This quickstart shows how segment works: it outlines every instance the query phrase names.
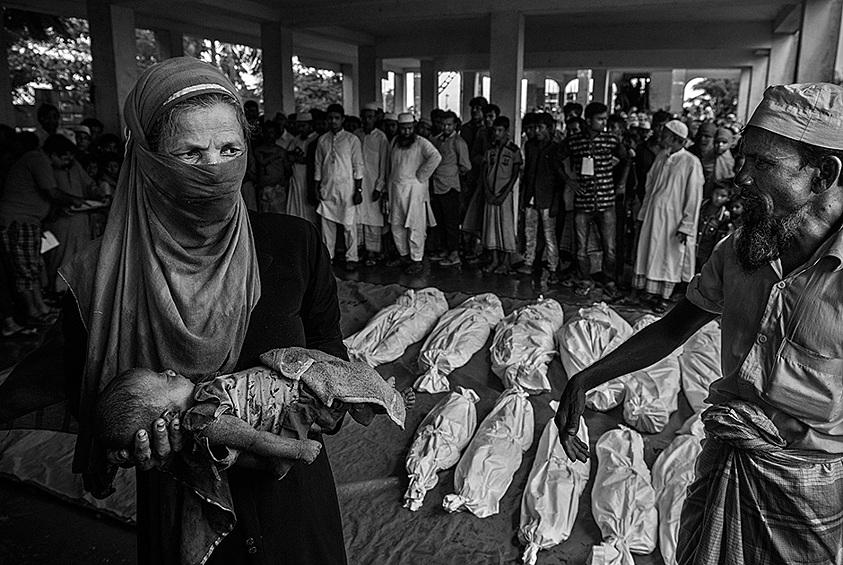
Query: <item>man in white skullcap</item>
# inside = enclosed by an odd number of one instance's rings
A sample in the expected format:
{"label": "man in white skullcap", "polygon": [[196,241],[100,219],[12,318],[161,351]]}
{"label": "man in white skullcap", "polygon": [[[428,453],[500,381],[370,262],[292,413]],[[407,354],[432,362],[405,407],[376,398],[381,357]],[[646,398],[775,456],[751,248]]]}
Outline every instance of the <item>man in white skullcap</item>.
{"label": "man in white skullcap", "polygon": [[296,115],[296,120],[298,133],[289,145],[288,155],[292,163],[292,174],[290,180],[290,187],[287,202],[287,214],[297,216],[309,220],[317,226],[321,226],[315,204],[308,201],[308,192],[307,155],[309,146],[317,140],[318,136],[312,129],[312,114],[308,112],[301,112]]}
{"label": "man in white skullcap", "polygon": [[390,143],[391,143],[396,136],[398,131],[398,125],[397,118],[396,114],[392,113],[385,113],[382,120],[381,125],[381,129],[386,135]]}
{"label": "man in white skullcap", "polygon": [[665,125],[661,135],[661,150],[646,178],[645,197],[637,218],[640,223],[640,233],[632,283],[633,289],[653,295],[655,300],[653,308],[656,313],[666,312],[667,303],[677,283],[690,281],[694,274],[697,225],[703,191],[704,177],[702,166],[698,158],[685,149],[688,139],[688,127],[679,120],[671,120]]}
{"label": "man in white skullcap", "polygon": [[367,254],[365,264],[372,267],[381,259],[382,245],[382,233],[384,222],[380,199],[386,188],[386,180],[389,152],[389,142],[385,134],[374,126],[379,107],[376,103],[368,103],[361,110],[362,127],[356,130],[355,134],[361,141],[364,167],[362,203],[355,207],[358,230],[358,241],[362,242]]}
{"label": "man in white skullcap", "polygon": [[744,223],[737,232],[719,243],[701,272],[690,282],[686,297],[661,320],[645,328],[600,361],[568,379],[556,416],[562,446],[571,459],[586,460],[589,447],[575,437],[585,392],[617,376],[645,368],[677,349],[702,326],[721,316],[722,346],[722,377],[710,385],[708,408],[702,414],[706,437],[682,513],[676,556],[678,564],[843,563],[843,324],[839,318],[843,305],[843,134],[843,87],[824,83],[769,86],[746,128],[740,145],[744,163],[734,179],[745,201]]}
{"label": "man in white skullcap", "polygon": [[402,113],[397,117],[398,133],[391,146],[388,189],[389,205],[389,219],[394,241],[400,256],[397,260],[388,262],[388,266],[405,266],[405,273],[413,275],[421,273],[427,226],[436,226],[430,203],[428,181],[441,160],[440,154],[430,142],[415,133],[415,120],[411,113]]}

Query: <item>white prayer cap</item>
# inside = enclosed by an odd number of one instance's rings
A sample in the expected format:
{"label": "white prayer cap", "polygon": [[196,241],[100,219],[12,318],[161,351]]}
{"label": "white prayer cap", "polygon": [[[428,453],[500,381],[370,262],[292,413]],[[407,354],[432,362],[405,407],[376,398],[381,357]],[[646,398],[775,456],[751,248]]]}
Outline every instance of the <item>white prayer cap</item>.
{"label": "white prayer cap", "polygon": [[415,123],[415,119],[412,113],[402,113],[398,115],[397,120],[399,124],[410,124]]}
{"label": "white prayer cap", "polygon": [[362,109],[365,110],[369,110],[377,112],[380,108],[376,102],[370,102],[366,104],[365,104]]}
{"label": "white prayer cap", "polygon": [[77,133],[81,132],[86,134],[91,135],[90,129],[88,126],[80,125],[76,125],[69,128],[73,131]]}
{"label": "white prayer cap", "polygon": [[843,150],[843,87],[827,83],[806,83],[774,86],[767,87],[761,102],[754,112],[747,125],[761,128],[794,140],[829,149]]}
{"label": "white prayer cap", "polygon": [[687,125],[679,120],[671,120],[666,123],[664,127],[682,139],[687,140],[689,132]]}
{"label": "white prayer cap", "polygon": [[303,113],[298,113],[296,116],[296,121],[299,122],[308,122],[312,121],[312,114],[309,112],[301,112]]}
{"label": "white prayer cap", "polygon": [[398,120],[397,116],[393,113],[385,113],[383,117],[383,121],[398,121]]}

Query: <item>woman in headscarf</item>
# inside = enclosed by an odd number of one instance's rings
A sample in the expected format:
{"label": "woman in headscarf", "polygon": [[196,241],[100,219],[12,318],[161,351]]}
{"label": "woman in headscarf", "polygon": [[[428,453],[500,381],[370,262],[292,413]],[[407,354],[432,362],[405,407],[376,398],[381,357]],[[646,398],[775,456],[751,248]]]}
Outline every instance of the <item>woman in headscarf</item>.
{"label": "woman in headscarf", "polygon": [[172,58],[143,72],[123,108],[130,138],[105,233],[60,270],[73,293],[64,306],[65,360],[68,371],[70,404],[76,408],[80,428],[73,469],[84,474],[86,488],[99,497],[109,495],[116,464],[137,464],[139,564],[197,563],[342,564],[346,561],[339,507],[332,472],[324,448],[312,466],[295,465],[280,482],[255,459],[248,468],[234,466],[209,488],[211,504],[183,488],[165,472],[168,465],[178,464],[181,435],[177,419],[168,428],[162,419],[136,434],[134,452],[107,453],[94,442],[92,409],[98,393],[112,377],[129,368],[173,369],[197,381],[258,364],[258,354],[275,347],[304,346],[347,358],[339,326],[340,312],[328,255],[314,226],[296,217],[248,213],[240,194],[247,158],[246,139],[247,125],[239,96],[226,78],[212,66],[191,58]]}

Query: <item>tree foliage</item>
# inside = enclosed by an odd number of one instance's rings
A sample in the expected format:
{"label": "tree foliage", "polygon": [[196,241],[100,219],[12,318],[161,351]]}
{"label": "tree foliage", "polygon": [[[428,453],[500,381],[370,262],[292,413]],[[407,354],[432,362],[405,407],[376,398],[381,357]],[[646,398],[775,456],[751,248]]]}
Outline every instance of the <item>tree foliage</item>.
{"label": "tree foliage", "polygon": [[[293,63],[294,81],[294,92],[297,112],[306,111],[316,108],[325,109],[330,103],[343,103],[342,88],[342,74],[331,71],[306,66],[300,63],[297,57],[294,57]],[[352,108],[346,108],[347,113],[354,113]]]}
{"label": "tree foliage", "polygon": [[724,118],[727,114],[735,112],[738,104],[739,85],[739,81],[730,79],[717,79],[707,78],[696,85],[696,88],[703,91],[703,96],[707,98],[716,118]]}

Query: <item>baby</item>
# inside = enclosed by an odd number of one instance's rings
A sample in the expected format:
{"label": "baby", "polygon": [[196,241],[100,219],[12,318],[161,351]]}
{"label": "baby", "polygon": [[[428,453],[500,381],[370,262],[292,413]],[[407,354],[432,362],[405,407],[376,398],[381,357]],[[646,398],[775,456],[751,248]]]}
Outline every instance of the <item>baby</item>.
{"label": "baby", "polygon": [[413,406],[416,397],[411,387],[400,393],[394,389],[394,378],[385,381],[377,372],[366,365],[344,361],[321,351],[298,348],[273,349],[261,356],[262,366],[227,375],[195,385],[187,378],[169,369],[160,373],[141,368],[127,370],[110,381],[97,399],[96,426],[98,437],[104,446],[111,449],[129,449],[137,429],[147,429],[156,418],[169,422],[178,417],[185,431],[193,438],[193,453],[202,452],[214,462],[214,474],[232,465],[242,451],[268,458],[276,475],[282,478],[296,459],[310,464],[318,455],[322,444],[306,438],[309,430],[333,430],[347,411],[359,424],[368,425],[376,414],[385,413],[403,429],[405,410]]}

